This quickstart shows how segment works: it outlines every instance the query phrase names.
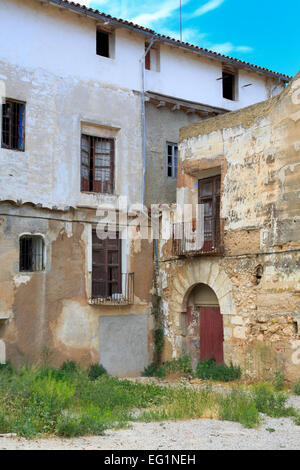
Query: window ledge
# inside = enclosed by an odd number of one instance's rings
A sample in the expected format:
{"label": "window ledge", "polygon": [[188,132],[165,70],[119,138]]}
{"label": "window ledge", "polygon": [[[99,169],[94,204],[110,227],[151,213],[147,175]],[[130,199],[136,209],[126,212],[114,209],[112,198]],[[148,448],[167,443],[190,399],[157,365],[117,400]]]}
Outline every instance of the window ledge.
{"label": "window ledge", "polygon": [[98,297],[100,298],[89,298],[88,301],[89,305],[98,306],[120,306],[131,305],[133,304],[133,300],[129,300],[123,297],[117,298],[119,299],[109,298],[102,298]]}
{"label": "window ledge", "polygon": [[0,324],[5,321],[9,319],[10,317],[11,316],[7,313],[0,313]]}

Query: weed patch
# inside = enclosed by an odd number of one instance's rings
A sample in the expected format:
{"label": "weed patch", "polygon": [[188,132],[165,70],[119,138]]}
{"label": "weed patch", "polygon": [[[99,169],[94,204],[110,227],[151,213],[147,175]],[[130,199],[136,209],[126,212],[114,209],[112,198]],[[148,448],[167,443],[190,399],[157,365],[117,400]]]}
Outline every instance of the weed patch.
{"label": "weed patch", "polygon": [[296,395],[300,396],[300,379],[294,386],[293,391]]}
{"label": "weed patch", "polygon": [[196,376],[201,379],[206,380],[220,381],[227,382],[239,379],[242,373],[240,366],[234,366],[231,362],[229,367],[225,363],[220,364],[216,364],[215,359],[210,359],[208,360],[203,360],[198,363],[196,370]]}
{"label": "weed patch", "polygon": [[[45,365],[40,368],[1,368],[0,377],[0,433],[16,433],[21,436],[32,437],[55,434],[59,436],[72,437],[89,434],[102,435],[106,429],[125,427],[131,421],[154,421],[204,418],[236,421],[247,427],[255,427],[261,422],[260,412],[274,417],[285,416],[293,416],[295,423],[299,425],[299,416],[294,409],[286,407],[287,395],[280,391],[275,391],[272,385],[259,384],[248,390],[236,389],[226,394],[213,391],[212,386],[197,388],[180,385],[172,386],[160,386],[152,383],[145,384],[109,377],[100,366],[84,370],[80,366],[68,364],[58,370]],[[163,364],[164,373],[181,372],[185,374],[190,372],[189,358],[184,358]]]}

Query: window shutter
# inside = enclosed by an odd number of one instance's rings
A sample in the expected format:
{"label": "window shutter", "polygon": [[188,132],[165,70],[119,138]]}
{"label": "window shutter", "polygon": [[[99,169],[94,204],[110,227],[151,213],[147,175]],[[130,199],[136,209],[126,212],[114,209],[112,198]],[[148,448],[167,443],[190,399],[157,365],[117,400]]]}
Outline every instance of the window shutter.
{"label": "window shutter", "polygon": [[103,240],[98,238],[96,230],[93,230],[92,238],[93,242],[93,254],[92,283],[92,297],[110,298],[115,294],[122,293],[121,272],[121,241],[117,232],[116,235],[117,238],[107,238]]}
{"label": "window shutter", "polygon": [[177,178],[177,173],[178,157],[178,147],[176,146],[174,146],[174,178]]}
{"label": "window shutter", "polygon": [[[150,49],[145,57],[145,68],[146,70],[150,70],[151,64],[150,51]],[[145,45],[145,53],[148,47],[148,45]]]}
{"label": "window shutter", "polygon": [[94,148],[93,191],[96,192],[112,194],[113,192],[114,166],[114,143],[113,139],[94,138]]}
{"label": "window shutter", "polygon": [[219,240],[220,222],[220,176],[218,176],[201,180],[199,180],[199,184],[198,189],[199,193],[198,200],[199,204],[204,204],[204,240],[203,251],[210,251],[215,248]]}
{"label": "window shutter", "polygon": [[90,191],[90,161],[91,157],[90,152],[91,151],[90,146],[90,137],[82,134],[81,139],[81,191]]}

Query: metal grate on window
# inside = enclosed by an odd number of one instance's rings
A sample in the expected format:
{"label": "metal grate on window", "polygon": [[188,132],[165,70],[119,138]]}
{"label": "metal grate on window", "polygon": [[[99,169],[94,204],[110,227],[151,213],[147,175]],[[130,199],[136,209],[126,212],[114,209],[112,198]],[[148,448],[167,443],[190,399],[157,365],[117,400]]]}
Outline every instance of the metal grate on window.
{"label": "metal grate on window", "polygon": [[19,267],[20,271],[33,272],[40,271],[44,270],[44,239],[40,236],[31,236],[27,235],[20,238],[20,260]]}
{"label": "metal grate on window", "polygon": [[2,147],[14,150],[18,150],[23,151],[25,148],[24,144],[25,126],[25,103],[23,103],[7,99],[5,103],[2,106]]}

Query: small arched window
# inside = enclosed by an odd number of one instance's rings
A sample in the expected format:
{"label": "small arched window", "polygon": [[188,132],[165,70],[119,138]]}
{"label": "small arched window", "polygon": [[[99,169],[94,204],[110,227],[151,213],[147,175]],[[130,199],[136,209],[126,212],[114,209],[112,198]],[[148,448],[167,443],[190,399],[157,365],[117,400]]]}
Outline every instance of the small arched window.
{"label": "small arched window", "polygon": [[263,267],[262,265],[258,265],[255,269],[255,283],[258,285],[260,282],[262,278],[263,274]]}
{"label": "small arched window", "polygon": [[44,240],[42,236],[38,235],[24,235],[20,237],[20,253],[19,270],[23,272],[29,272],[44,271]]}

